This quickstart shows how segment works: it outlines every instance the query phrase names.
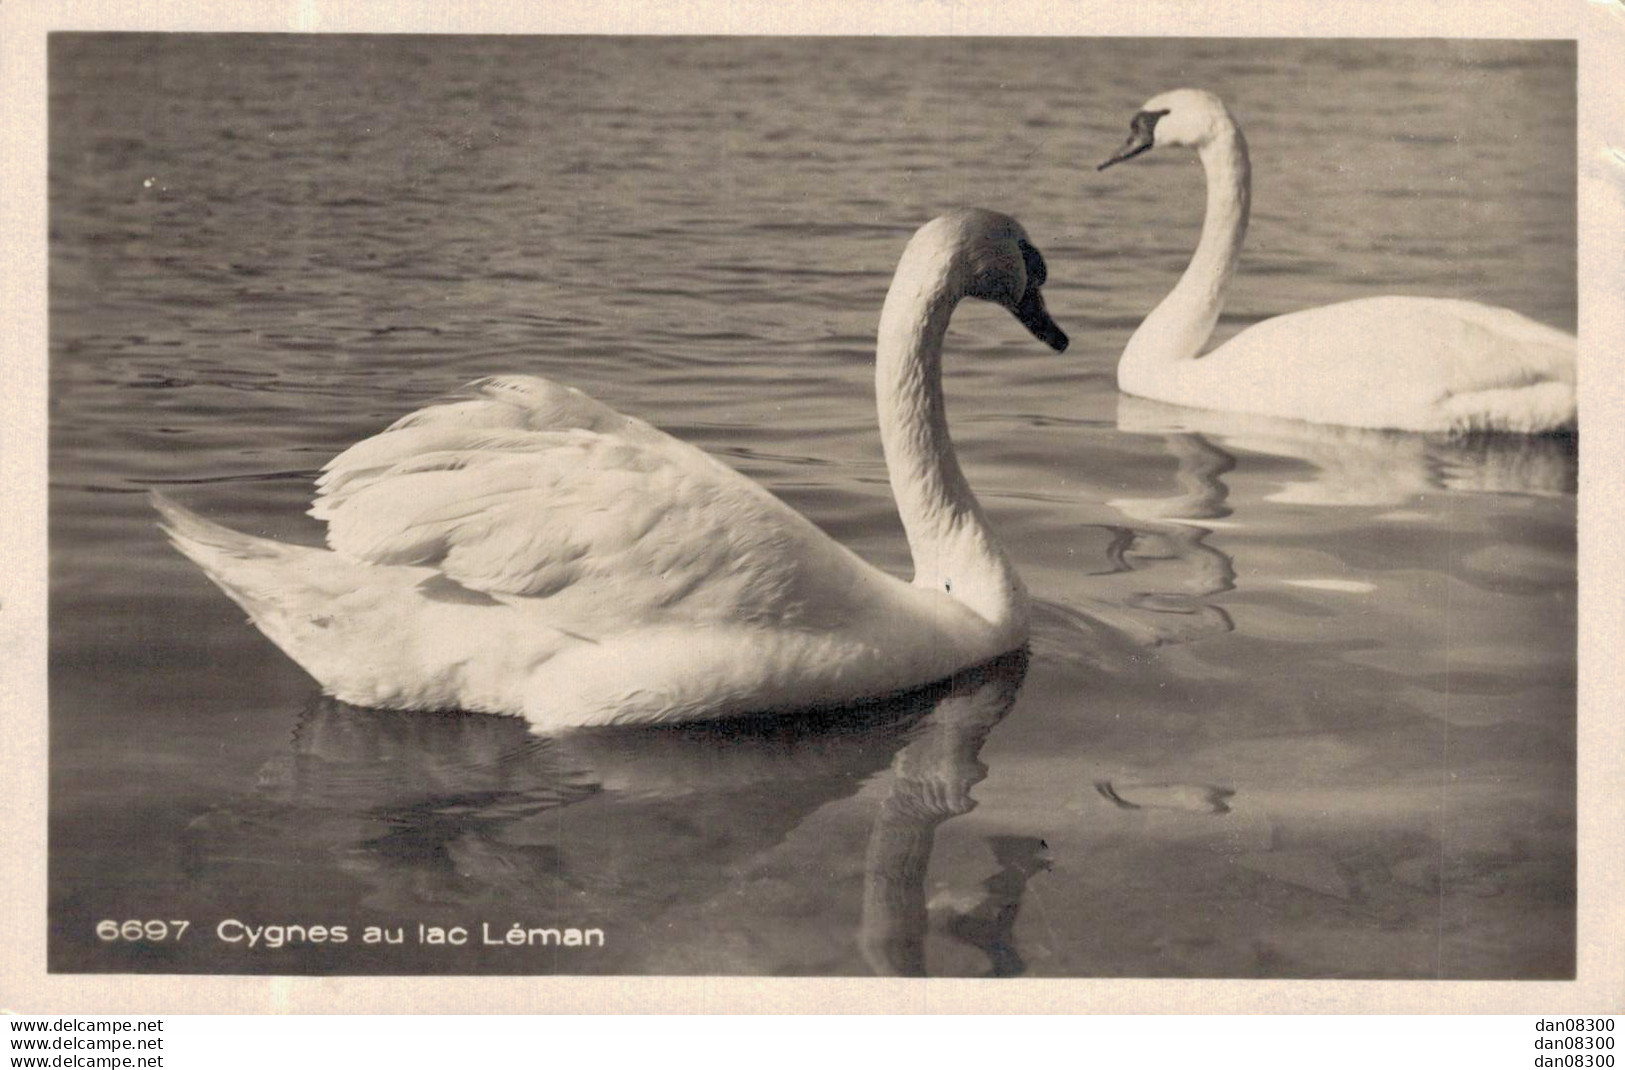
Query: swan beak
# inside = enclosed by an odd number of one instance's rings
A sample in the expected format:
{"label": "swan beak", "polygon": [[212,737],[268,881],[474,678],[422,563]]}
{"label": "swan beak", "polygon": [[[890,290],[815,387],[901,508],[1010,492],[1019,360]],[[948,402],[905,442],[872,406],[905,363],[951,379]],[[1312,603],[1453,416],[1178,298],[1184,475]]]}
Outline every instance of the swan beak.
{"label": "swan beak", "polygon": [[1102,171],[1111,166],[1134,157],[1152,148],[1154,143],[1150,130],[1142,131],[1136,130],[1116,153],[1108,159],[1097,166],[1097,171]]}
{"label": "swan beak", "polygon": [[1102,171],[1108,167],[1138,155],[1152,148],[1155,143],[1154,130],[1159,120],[1170,112],[1167,108],[1155,111],[1142,111],[1136,114],[1131,122],[1131,134],[1121,149],[1110,158],[1096,167],[1098,171]]}
{"label": "swan beak", "polygon": [[1029,288],[1013,312],[1017,318],[1032,334],[1057,352],[1064,352],[1069,344],[1069,338],[1049,315],[1039,288],[1035,286]]}

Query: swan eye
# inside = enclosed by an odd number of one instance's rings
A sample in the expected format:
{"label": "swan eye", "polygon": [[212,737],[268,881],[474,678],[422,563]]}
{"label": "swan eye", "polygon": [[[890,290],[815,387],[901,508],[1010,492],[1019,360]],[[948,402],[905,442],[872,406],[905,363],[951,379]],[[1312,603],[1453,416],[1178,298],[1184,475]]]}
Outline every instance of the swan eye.
{"label": "swan eye", "polygon": [[1154,142],[1154,130],[1159,120],[1170,113],[1170,109],[1162,109],[1155,111],[1142,111],[1137,113],[1131,122],[1131,133],[1149,144]]}
{"label": "swan eye", "polygon": [[1023,259],[1027,278],[1027,285],[1029,289],[1042,286],[1047,281],[1047,269],[1044,259],[1037,249],[1024,240],[1018,242]]}
{"label": "swan eye", "polygon": [[1026,250],[1022,249],[1017,257],[1018,250],[1014,249],[1006,242],[977,251],[971,262],[971,277],[966,290],[966,295],[1012,307],[1022,298],[1022,265],[1026,258]]}

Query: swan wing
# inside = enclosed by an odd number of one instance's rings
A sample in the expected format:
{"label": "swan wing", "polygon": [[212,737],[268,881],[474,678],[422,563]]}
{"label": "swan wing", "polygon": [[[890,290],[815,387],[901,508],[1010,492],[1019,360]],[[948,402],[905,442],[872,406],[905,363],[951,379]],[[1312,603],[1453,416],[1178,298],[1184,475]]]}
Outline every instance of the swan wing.
{"label": "swan wing", "polygon": [[1574,336],[1510,310],[1466,300],[1387,295],[1328,306],[1328,313],[1346,310],[1343,320],[1352,333],[1377,340],[1396,363],[1391,376],[1398,379],[1408,367],[1446,396],[1531,386],[1547,382],[1574,384],[1576,345]]}
{"label": "swan wing", "polygon": [[789,624],[813,616],[812,600],[826,604],[851,586],[840,579],[868,567],[764,489],[697,449],[566,387],[533,377],[480,380],[446,402],[415,412],[335,458],[324,470],[312,514],[327,521],[329,546],[342,555],[373,564],[430,566],[464,588],[490,596],[551,600],[568,626],[618,628],[636,624],[766,620]]}
{"label": "swan wing", "polygon": [[1575,337],[1509,310],[1462,300],[1382,295],[1288,313],[1253,325],[1208,355],[1190,363],[1163,366],[1165,378],[1138,392],[1179,404],[1246,411],[1326,423],[1420,431],[1486,431],[1541,432],[1571,426],[1575,418]]}
{"label": "swan wing", "polygon": [[317,499],[309,513],[319,519],[327,519],[346,499],[390,472],[399,463],[442,449],[499,449],[526,441],[523,432],[578,430],[620,435],[631,440],[646,442],[664,440],[675,447],[684,445],[642,421],[619,413],[578,390],[537,377],[504,376],[476,380],[443,400],[399,418],[383,432],[355,444],[327,463],[317,481]]}

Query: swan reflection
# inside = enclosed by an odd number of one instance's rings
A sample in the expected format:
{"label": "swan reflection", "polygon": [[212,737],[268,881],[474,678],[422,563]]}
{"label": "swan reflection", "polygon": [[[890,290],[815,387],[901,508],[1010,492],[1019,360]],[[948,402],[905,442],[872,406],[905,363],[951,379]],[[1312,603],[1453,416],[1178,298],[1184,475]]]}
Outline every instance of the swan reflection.
{"label": "swan reflection", "polygon": [[[939,700],[912,738],[892,759],[892,783],[873,826],[865,861],[865,881],[859,939],[865,960],[877,974],[885,976],[925,976],[925,948],[928,925],[925,881],[936,830],[944,821],[975,808],[971,790],[988,772],[977,756],[989,733],[1012,706],[1027,669],[1025,654],[993,663],[977,679],[966,679]],[[987,884],[988,899],[950,922],[950,933],[986,951],[996,975],[1022,972],[1011,934],[1026,877],[1046,866],[1039,857],[1042,840],[999,837],[991,844],[1001,872]],[[1025,874],[1017,882],[1000,881],[1007,872]],[[991,910],[993,925],[976,924]]]}
{"label": "swan reflection", "polygon": [[1154,498],[1114,499],[1108,503],[1134,523],[1112,527],[1114,537],[1107,549],[1109,568],[1090,576],[1090,596],[1082,600],[1091,616],[1100,618],[1143,645],[1156,646],[1189,642],[1234,629],[1228,613],[1206,600],[1235,588],[1235,572],[1231,558],[1205,541],[1231,512],[1223,476],[1235,468],[1235,458],[1197,435],[1173,433],[1164,436],[1165,447],[1177,459],[1176,494]]}
{"label": "swan reflection", "polygon": [[[1111,622],[1132,630],[1134,608],[1192,614],[1186,635],[1160,624],[1153,633],[1161,643],[1234,627],[1224,611],[1201,600],[1234,589],[1236,576],[1230,554],[1208,543],[1215,532],[1245,526],[1232,517],[1227,481],[1238,476],[1238,454],[1247,455],[1247,476],[1280,472],[1268,458],[1282,458],[1308,466],[1276,479],[1274,488],[1262,500],[1279,504],[1390,508],[1389,519],[1417,519],[1423,514],[1396,508],[1422,504],[1426,496],[1449,492],[1550,497],[1573,496],[1576,487],[1577,439],[1574,435],[1433,435],[1322,425],[1248,414],[1187,408],[1124,395],[1118,401],[1117,420],[1119,431],[1159,438],[1177,463],[1177,493],[1153,498],[1120,498],[1109,503],[1130,519],[1111,553],[1126,583],[1141,583],[1117,597],[1124,607]],[[1294,587],[1346,594],[1366,594],[1375,588],[1366,578],[1312,576],[1275,578],[1275,582]],[[1148,591],[1135,572],[1171,561],[1179,563],[1181,580],[1175,591]],[[1102,586],[1112,577],[1096,577]]]}
{"label": "swan reflection", "polygon": [[[1025,675],[1028,655],[1021,650],[907,695],[800,718],[773,718],[537,736],[517,717],[368,710],[318,698],[300,714],[289,751],[262,766],[254,791],[191,822],[188,869],[199,883],[241,884],[244,865],[274,866],[285,879],[318,870],[317,881],[360,880],[363,908],[387,919],[435,918],[433,907],[485,907],[494,918],[546,916],[568,902],[571,924],[599,924],[652,950],[673,943],[671,915],[742,896],[729,912],[747,919],[756,907],[770,916],[777,905],[751,902],[752,890],[786,883],[753,880],[753,866],[825,805],[853,796],[889,767],[890,784],[875,821],[864,869],[859,944],[864,960],[883,974],[923,970],[925,876],[935,827],[972,807],[971,788],[987,774],[977,755],[987,735],[1012,706]],[[789,846],[800,873],[831,871],[856,854],[819,835]],[[1009,966],[1008,934],[982,933],[969,916],[952,919],[955,933]],[[839,895],[821,875],[813,888],[801,877],[787,893],[823,913]],[[684,949],[669,946],[653,956],[656,972],[685,972]],[[995,845],[995,858],[1008,869],[1009,846]],[[846,851],[841,858],[806,857],[807,852]]]}
{"label": "swan reflection", "polygon": [[1285,481],[1265,500],[1287,504],[1362,506],[1396,506],[1437,491],[1562,496],[1575,494],[1577,475],[1577,438],[1572,435],[1441,435],[1350,428],[1232,412],[1188,408],[1126,396],[1118,399],[1118,429],[1135,434],[1200,435],[1231,448],[1306,462],[1311,468],[1309,475]]}

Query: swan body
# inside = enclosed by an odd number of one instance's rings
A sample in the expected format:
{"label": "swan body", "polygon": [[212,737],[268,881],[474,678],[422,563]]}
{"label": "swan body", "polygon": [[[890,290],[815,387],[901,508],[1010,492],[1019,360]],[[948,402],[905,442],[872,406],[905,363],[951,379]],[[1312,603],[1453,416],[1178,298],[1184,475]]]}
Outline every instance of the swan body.
{"label": "swan body", "polygon": [[1224,103],[1211,93],[1183,88],[1151,98],[1135,117],[1128,142],[1101,169],[1161,145],[1195,147],[1207,176],[1207,207],[1201,238],[1185,274],[1130,339],[1118,367],[1118,383],[1125,393],[1180,405],[1360,427],[1411,431],[1540,433],[1573,429],[1576,421],[1576,337],[1511,311],[1464,300],[1401,296],[1364,298],[1291,313],[1254,325],[1204,356],[1200,354],[1215,329],[1244,238],[1250,209],[1250,162],[1244,137]]}
{"label": "swan body", "polygon": [[231,531],[155,495],[171,541],[249,614],[250,620],[334,697],[353,704],[405,709],[458,709],[523,715],[537,727],[690,720],[851,702],[933,682],[1023,645],[1027,635],[1027,595],[960,472],[947,431],[940,381],[940,349],[953,307],[966,295],[999,301],[1056,350],[1067,344],[1041,302],[1044,261],[1010,217],[972,209],[938,218],[919,230],[904,252],[882,313],[876,360],[877,397],[888,469],[917,569],[911,584],[871,567],[761,487],[698,449],[565,386],[525,375],[484,379],[350,447],[324,467],[311,514],[327,522],[327,549],[296,546]]}

